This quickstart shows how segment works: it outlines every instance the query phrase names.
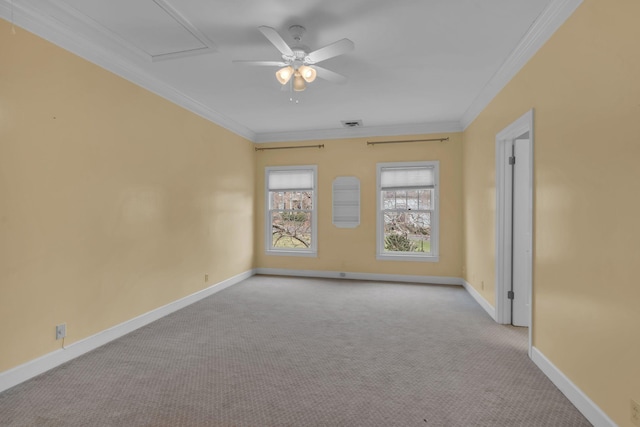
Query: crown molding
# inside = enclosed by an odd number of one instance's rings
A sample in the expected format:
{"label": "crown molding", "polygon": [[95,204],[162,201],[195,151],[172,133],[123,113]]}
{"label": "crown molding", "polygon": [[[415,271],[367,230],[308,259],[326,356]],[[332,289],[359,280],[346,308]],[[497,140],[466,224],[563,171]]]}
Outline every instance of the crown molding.
{"label": "crown molding", "polygon": [[459,122],[455,121],[450,122],[424,123],[383,126],[377,126],[357,128],[343,128],[278,132],[257,133],[254,142],[259,143],[277,142],[298,141],[319,140],[342,139],[383,136],[394,136],[424,134],[444,133],[461,132],[463,129]]}
{"label": "crown molding", "polygon": [[[84,59],[97,65],[214,123],[251,141],[255,140],[256,136],[255,132],[186,95],[175,88],[157,79],[125,57],[114,52],[122,51],[122,43],[106,36],[103,41],[107,48],[94,41],[84,37],[79,37],[72,24],[64,22],[57,18],[57,7],[46,1],[38,2],[37,10],[32,4],[24,2],[14,2],[12,14],[11,5],[7,0],[1,0],[0,5],[0,17],[11,22],[13,15],[13,23],[17,26],[33,33]],[[78,22],[77,25],[87,24]],[[92,28],[97,31],[100,29]]]}
{"label": "crown molding", "polygon": [[552,0],[532,25],[506,60],[483,88],[463,115],[460,121],[463,129],[467,128],[499,93],[515,76],[523,67],[581,4],[584,0]]}

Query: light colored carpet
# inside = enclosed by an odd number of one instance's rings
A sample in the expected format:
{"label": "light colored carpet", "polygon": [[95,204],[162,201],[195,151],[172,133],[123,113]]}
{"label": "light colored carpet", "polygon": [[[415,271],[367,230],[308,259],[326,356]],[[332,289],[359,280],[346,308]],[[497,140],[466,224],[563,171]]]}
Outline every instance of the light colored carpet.
{"label": "light colored carpet", "polygon": [[70,362],[0,394],[0,425],[18,426],[410,426],[589,426],[587,421],[526,356],[527,330],[495,324],[461,287],[255,276]]}

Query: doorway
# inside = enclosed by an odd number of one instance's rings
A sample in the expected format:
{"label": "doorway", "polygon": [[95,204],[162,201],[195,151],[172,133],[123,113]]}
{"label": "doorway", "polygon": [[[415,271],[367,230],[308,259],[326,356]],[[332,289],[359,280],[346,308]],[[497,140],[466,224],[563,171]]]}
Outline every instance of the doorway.
{"label": "doorway", "polygon": [[496,305],[496,322],[529,328],[529,354],[531,353],[532,295],[533,212],[533,110],[531,110],[496,135]]}

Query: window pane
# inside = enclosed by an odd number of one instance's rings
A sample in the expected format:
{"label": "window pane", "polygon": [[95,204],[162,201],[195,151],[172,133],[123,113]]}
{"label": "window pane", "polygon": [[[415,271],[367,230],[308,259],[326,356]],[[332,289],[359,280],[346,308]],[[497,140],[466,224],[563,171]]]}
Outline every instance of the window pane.
{"label": "window pane", "polygon": [[288,204],[287,208],[290,209],[301,209],[300,197],[300,193],[298,192],[289,192],[288,195]]}
{"label": "window pane", "polygon": [[395,201],[396,205],[396,209],[406,209],[407,207],[407,201],[406,196],[407,198],[407,192],[404,190],[398,190],[394,192],[396,196]]}
{"label": "window pane", "polygon": [[424,210],[428,210],[432,209],[432,198],[433,190],[429,189],[424,189],[426,190],[419,190],[419,209]]}
{"label": "window pane", "polygon": [[311,191],[307,191],[305,192],[301,192],[300,195],[300,208],[304,210],[312,210],[313,208],[313,192]]}
{"label": "window pane", "polygon": [[433,191],[432,189],[401,190],[382,191],[382,209],[385,210],[399,209],[416,210],[431,210],[431,198]]}
{"label": "window pane", "polygon": [[382,194],[383,205],[382,208],[385,209],[395,209],[395,192],[393,191],[383,191]]}
{"label": "window pane", "polygon": [[384,248],[385,252],[422,252],[431,253],[430,236],[431,229],[430,224],[431,214],[428,212],[384,212]]}
{"label": "window pane", "polygon": [[276,211],[271,213],[272,247],[275,248],[298,249],[307,249],[311,248],[311,212],[288,212]]}
{"label": "window pane", "polygon": [[294,209],[295,210],[313,210],[312,201],[312,192],[302,192],[292,191],[290,192],[270,192],[270,204],[269,209],[274,210]]}
{"label": "window pane", "polygon": [[284,193],[280,192],[270,192],[270,200],[269,209],[283,209],[285,208],[284,203]]}
{"label": "window pane", "polygon": [[419,209],[419,191],[417,190],[409,190],[411,191],[407,191],[407,208],[410,210],[415,210]]}

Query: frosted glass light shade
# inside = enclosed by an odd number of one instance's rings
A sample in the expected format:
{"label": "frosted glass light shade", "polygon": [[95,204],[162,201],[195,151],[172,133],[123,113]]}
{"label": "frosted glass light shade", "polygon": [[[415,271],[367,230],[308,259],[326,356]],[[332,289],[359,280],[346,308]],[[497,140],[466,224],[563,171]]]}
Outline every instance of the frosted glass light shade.
{"label": "frosted glass light shade", "polygon": [[294,70],[291,66],[287,66],[278,70],[275,74],[278,81],[283,85],[287,83],[293,75],[294,74]]}
{"label": "frosted glass light shade", "polygon": [[293,83],[293,87],[294,91],[301,91],[305,90],[306,87],[305,82],[301,74],[297,71],[296,70],[294,77]]}
{"label": "frosted glass light shade", "polygon": [[303,79],[308,83],[310,83],[314,81],[316,77],[317,73],[315,69],[309,66],[304,65],[299,67],[298,71],[299,71]]}

